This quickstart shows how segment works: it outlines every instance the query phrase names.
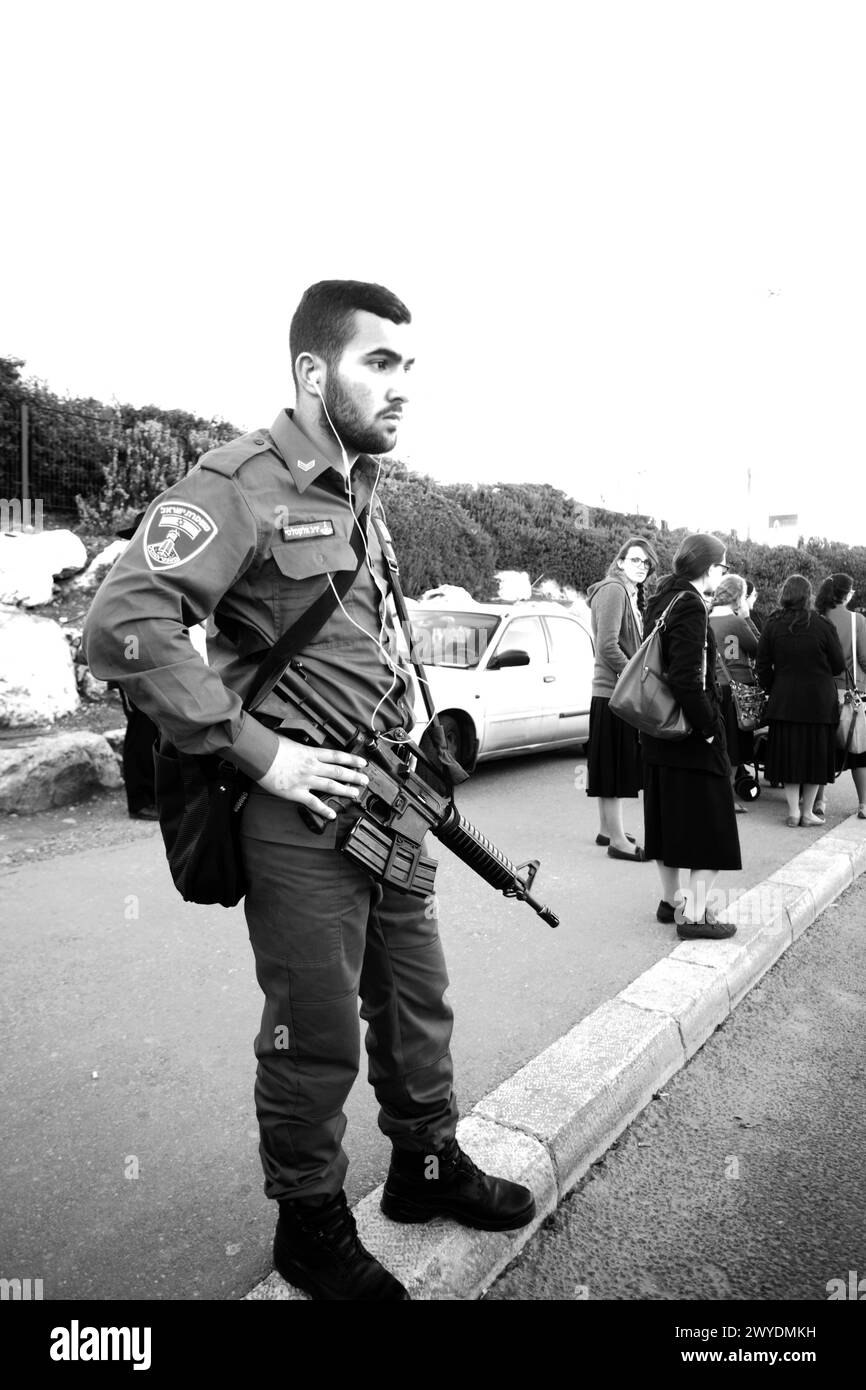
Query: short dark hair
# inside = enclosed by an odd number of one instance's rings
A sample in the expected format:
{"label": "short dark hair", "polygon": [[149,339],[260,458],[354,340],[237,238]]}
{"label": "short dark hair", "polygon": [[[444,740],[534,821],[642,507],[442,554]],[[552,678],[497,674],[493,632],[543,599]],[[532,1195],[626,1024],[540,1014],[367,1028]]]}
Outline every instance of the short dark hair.
{"label": "short dark hair", "polygon": [[306,351],[323,358],[330,368],[337,362],[352,334],[354,311],[365,311],[399,324],[412,322],[410,311],[397,296],[381,285],[351,280],[325,280],[310,286],[304,293],[291,320],[290,331],[290,348],[293,377],[298,356]]}
{"label": "short dark hair", "polygon": [[705,574],[712,564],[721,563],[726,552],[726,546],[717,536],[707,533],[693,533],[685,536],[678,547],[673,560],[674,573],[679,577],[694,580]]}
{"label": "short dark hair", "polygon": [[815,600],[815,607],[818,612],[823,615],[829,610],[841,604],[845,597],[854,587],[854,580],[851,575],[843,573],[833,573],[822,582]]}

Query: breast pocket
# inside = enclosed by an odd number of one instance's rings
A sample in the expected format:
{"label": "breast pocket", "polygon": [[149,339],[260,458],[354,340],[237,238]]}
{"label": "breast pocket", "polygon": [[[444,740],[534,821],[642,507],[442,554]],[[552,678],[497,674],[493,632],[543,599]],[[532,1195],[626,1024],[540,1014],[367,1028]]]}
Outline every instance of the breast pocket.
{"label": "breast pocket", "polygon": [[349,542],[338,536],[275,542],[270,556],[274,564],[275,610],[283,630],[298,619],[328,587],[328,575],[356,569],[356,558]]}

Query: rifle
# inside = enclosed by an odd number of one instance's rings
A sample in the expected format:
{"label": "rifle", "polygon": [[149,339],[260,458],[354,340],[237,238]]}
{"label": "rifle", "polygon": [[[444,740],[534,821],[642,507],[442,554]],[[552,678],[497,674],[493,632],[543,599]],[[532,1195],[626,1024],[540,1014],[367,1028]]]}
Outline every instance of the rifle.
{"label": "rifle", "polygon": [[[504,896],[524,901],[553,928],[560,919],[530,893],[539,865],[538,859],[516,866],[458,811],[451,797],[438,793],[411,769],[392,745],[393,738],[354,726],[307,682],[302,663],[293,659],[272,689],[295,708],[312,731],[310,742],[365,757],[369,782],[351,802],[360,813],[337,846],[375,877],[403,892],[426,898],[433,892],[436,862],[421,853],[423,837],[428,830]],[[311,830],[321,834],[330,822],[325,816],[301,806],[298,811]],[[396,745],[429,766],[423,752],[405,735]],[[347,798],[334,795],[321,799],[338,811],[349,805]]]}

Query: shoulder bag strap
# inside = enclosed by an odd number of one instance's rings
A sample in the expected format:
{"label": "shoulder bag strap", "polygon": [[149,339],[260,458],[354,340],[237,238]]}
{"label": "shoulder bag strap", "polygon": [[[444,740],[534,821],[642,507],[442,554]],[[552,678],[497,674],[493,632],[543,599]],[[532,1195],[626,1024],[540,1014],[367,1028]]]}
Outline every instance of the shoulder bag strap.
{"label": "shoulder bag strap", "polygon": [[[709,623],[709,612],[701,599],[705,614],[705,629],[702,653],[702,690],[706,691],[707,657],[707,650]],[[656,629],[662,627],[675,603],[685,591],[679,591],[671,602],[656,622]]]}
{"label": "shoulder bag strap", "polygon": [[729,682],[732,683],[732,678],[726,662],[722,654],[721,648],[717,644],[717,660],[721,665],[724,672]]}
{"label": "shoulder bag strap", "polygon": [[322,627],[352,586],[364,560],[364,535],[369,509],[364,507],[352,532],[351,544],[356,563],[353,571],[343,570],[310,607],[278,640],[269,650],[257,669],[250,688],[242,706],[251,712],[264,700],[276,684],[291,658],[304,649]]}

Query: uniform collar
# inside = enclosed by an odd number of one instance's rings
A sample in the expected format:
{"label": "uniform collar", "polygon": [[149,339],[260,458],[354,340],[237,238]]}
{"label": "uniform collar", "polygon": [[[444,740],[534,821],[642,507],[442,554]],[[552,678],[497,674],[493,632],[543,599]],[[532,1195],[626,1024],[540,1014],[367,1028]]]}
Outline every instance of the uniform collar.
{"label": "uniform collar", "polygon": [[[314,482],[320,479],[325,482],[323,475],[333,468],[339,480],[340,489],[345,490],[346,482],[342,464],[322,452],[297,425],[290,410],[286,408],[280,412],[270,429],[271,436],[288,469],[299,492],[303,493]],[[358,468],[363,474],[375,466],[367,455],[360,455],[353,468],[353,474]],[[335,481],[332,477],[326,481],[332,486]]]}

